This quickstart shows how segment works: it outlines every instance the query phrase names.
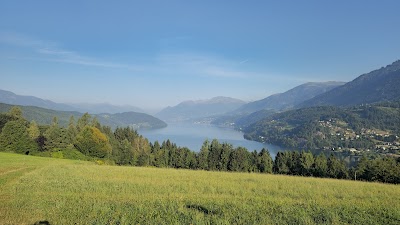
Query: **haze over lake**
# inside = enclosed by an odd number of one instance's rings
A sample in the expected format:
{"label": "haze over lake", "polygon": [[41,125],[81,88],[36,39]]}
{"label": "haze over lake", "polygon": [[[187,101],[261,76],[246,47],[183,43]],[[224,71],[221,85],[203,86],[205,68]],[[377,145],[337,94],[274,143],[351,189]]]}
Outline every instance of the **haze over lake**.
{"label": "haze over lake", "polygon": [[190,150],[198,152],[201,148],[203,143],[207,138],[210,142],[214,139],[218,139],[220,143],[226,142],[231,144],[235,147],[241,146],[246,148],[250,151],[256,150],[259,151],[263,148],[268,149],[272,157],[275,157],[277,151],[284,149],[275,145],[250,141],[243,138],[243,133],[229,128],[222,128],[211,125],[187,123],[173,123],[164,128],[151,130],[140,130],[139,133],[148,139],[153,143],[156,141],[162,142],[167,139],[181,147],[188,147]]}

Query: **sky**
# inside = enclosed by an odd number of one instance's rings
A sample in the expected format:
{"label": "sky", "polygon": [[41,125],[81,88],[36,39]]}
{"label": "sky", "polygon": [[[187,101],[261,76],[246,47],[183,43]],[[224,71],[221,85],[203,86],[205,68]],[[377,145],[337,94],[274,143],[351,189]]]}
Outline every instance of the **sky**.
{"label": "sky", "polygon": [[133,1],[44,0],[38,1],[0,0],[0,89],[11,91],[17,94],[34,96],[62,103],[109,103],[117,105],[132,105],[151,110],[175,105],[186,100],[208,99],[217,96],[226,96],[248,101],[259,100],[272,94],[284,92],[305,82],[335,81],[350,81],[362,74],[392,63],[400,58],[400,1],[339,0],[335,1],[316,0],[244,1],[205,0],[197,1],[154,0]]}

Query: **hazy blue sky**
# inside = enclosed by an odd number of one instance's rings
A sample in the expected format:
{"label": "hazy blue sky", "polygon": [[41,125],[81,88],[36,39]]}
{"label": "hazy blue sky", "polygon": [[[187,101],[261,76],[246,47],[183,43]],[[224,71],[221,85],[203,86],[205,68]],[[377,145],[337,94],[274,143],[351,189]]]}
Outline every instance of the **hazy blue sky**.
{"label": "hazy blue sky", "polygon": [[18,94],[31,95],[59,102],[80,102],[126,104],[147,108],[160,108],[187,100],[205,99],[217,96],[228,96],[246,100],[257,100],[281,92],[308,81],[349,81],[362,74],[389,64],[400,58],[400,1],[372,1],[360,0],[326,1],[322,0],[288,1],[220,1],[216,0],[182,1],[165,0],[155,1],[44,1],[1,0],[0,5],[0,89],[12,91]]}

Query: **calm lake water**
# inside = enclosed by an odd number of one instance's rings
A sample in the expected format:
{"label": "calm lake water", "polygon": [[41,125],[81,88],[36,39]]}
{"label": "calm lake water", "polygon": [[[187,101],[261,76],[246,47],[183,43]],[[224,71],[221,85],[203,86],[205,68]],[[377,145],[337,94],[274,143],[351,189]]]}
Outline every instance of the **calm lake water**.
{"label": "calm lake water", "polygon": [[222,128],[210,125],[182,123],[170,124],[165,128],[152,130],[141,130],[138,132],[152,142],[157,140],[161,144],[163,141],[168,139],[172,142],[177,144],[177,146],[186,147],[197,152],[201,149],[203,142],[207,139],[211,141],[214,139],[218,139],[220,143],[225,142],[232,144],[235,148],[241,146],[246,148],[250,151],[256,150],[259,151],[263,148],[268,149],[272,157],[275,157],[277,151],[283,150],[281,147],[274,145],[250,141],[243,138],[243,133],[229,128]]}

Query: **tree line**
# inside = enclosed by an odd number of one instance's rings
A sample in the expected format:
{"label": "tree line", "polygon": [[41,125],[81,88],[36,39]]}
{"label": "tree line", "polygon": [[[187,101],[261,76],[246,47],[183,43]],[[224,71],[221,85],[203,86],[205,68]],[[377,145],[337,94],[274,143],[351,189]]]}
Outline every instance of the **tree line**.
{"label": "tree line", "polygon": [[249,172],[282,174],[291,175],[321,177],[344,179],[352,179],[393,183],[400,183],[400,160],[392,157],[379,157],[372,159],[363,156],[354,167],[350,167],[343,161],[332,154],[328,156],[323,154],[315,155],[310,152],[300,152],[294,151],[278,152],[274,160],[267,149],[252,152],[242,147],[234,147],[228,143],[221,143],[215,139],[211,141],[205,140],[199,152],[195,152],[185,147],[180,147],[168,140],[161,142],[156,141],[152,143],[142,136],[135,130],[129,127],[112,129],[108,126],[102,126],[95,117],[93,118],[87,113],[77,120],[72,115],[67,127],[59,126],[56,116],[51,125],[39,125],[33,121],[29,122],[24,119],[21,111],[18,107],[14,107],[7,114],[0,114],[0,150],[15,153],[72,159],[93,160],[101,163],[136,166],[149,166],[169,168],[178,168],[199,170],[222,171]]}

